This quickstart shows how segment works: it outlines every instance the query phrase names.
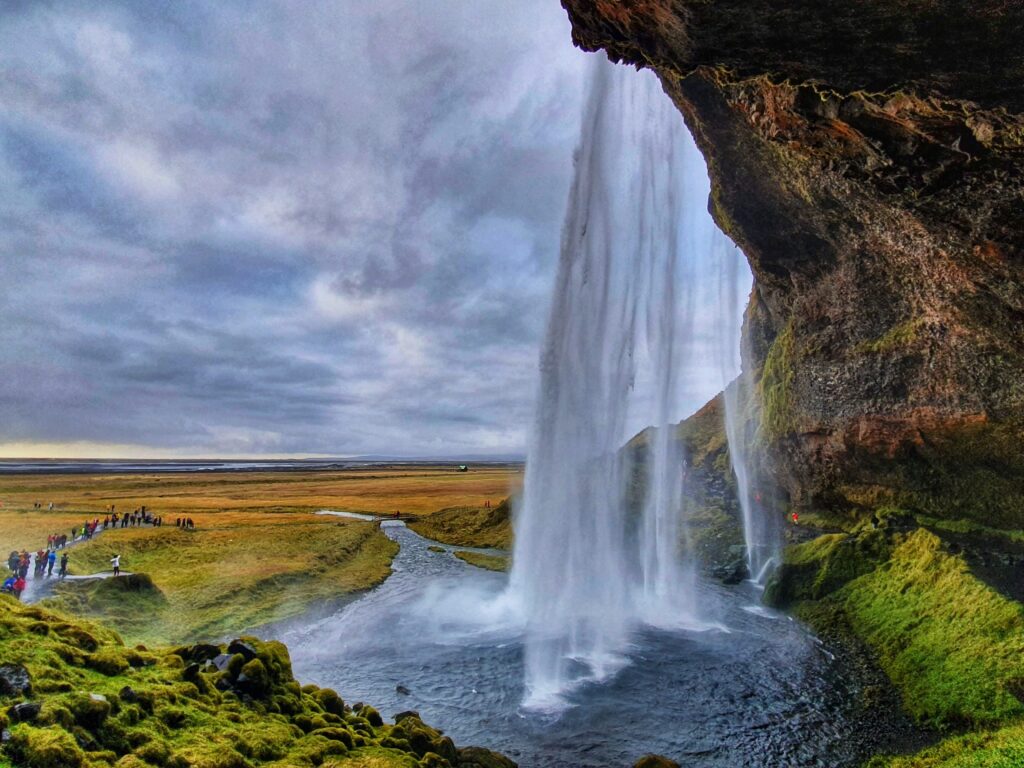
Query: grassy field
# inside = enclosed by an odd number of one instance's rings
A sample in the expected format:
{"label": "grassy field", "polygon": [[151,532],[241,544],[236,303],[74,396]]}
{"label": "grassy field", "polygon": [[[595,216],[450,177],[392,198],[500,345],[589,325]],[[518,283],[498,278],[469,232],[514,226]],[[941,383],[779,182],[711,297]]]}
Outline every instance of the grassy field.
{"label": "grassy field", "polygon": [[470,507],[453,507],[441,510],[436,513],[409,524],[410,528],[422,536],[451,545],[483,548],[487,547],[511,550],[513,535],[511,517],[511,502],[507,500],[490,508]]}
{"label": "grassy field", "polygon": [[[428,515],[450,507],[481,508],[488,499],[495,505],[522,481],[518,468],[482,468],[461,474],[448,467],[412,466],[335,471],[134,475],[45,475],[0,477],[0,552],[41,546],[50,532],[65,532],[89,519],[104,516],[110,503],[123,513],[142,505],[165,519],[165,526],[109,530],[69,551],[72,574],[90,574],[110,570],[109,558],[120,553],[124,571],[148,574],[154,587],[139,593],[119,591],[93,583],[67,583],[48,604],[108,622],[132,642],[160,643],[217,638],[298,616],[313,605],[335,600],[375,585],[387,577],[397,546],[372,523],[311,514],[322,508],[347,511]],[[197,527],[193,532],[174,527],[176,517],[192,517]],[[45,509],[52,500],[57,509]],[[36,500],[45,508],[33,509]]]}
{"label": "grassy field", "polygon": [[[172,473],[136,475],[47,475],[3,476],[0,480],[0,546],[31,547],[50,532],[65,530],[89,517],[102,516],[111,503],[120,511],[129,511],[141,505],[172,521],[179,516],[192,516],[201,527],[203,516],[220,512],[307,512],[322,509],[388,514],[395,513],[426,515],[447,507],[482,507],[488,499],[494,506],[521,487],[522,468],[501,466],[474,468],[463,474],[448,466],[421,466],[417,465],[309,472],[290,471],[262,472]],[[53,501],[56,510],[32,510],[34,501],[46,506]]]}
{"label": "grassy field", "polygon": [[120,553],[125,571],[147,573],[167,601],[162,610],[148,611],[141,619],[126,608],[137,602],[120,595],[93,590],[83,593],[86,584],[69,582],[55,600],[59,606],[108,621],[132,642],[180,642],[212,639],[299,615],[312,604],[333,600],[379,584],[390,572],[390,562],[399,548],[372,523],[295,513],[277,515],[228,512],[210,516],[204,527],[190,532],[172,527],[111,530],[71,550],[72,573],[89,574],[110,570],[110,557]]}

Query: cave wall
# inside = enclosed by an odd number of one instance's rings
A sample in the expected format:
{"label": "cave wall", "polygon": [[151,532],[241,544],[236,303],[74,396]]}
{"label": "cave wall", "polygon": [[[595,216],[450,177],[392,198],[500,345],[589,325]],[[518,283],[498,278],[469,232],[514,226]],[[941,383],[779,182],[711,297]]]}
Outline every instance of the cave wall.
{"label": "cave wall", "polygon": [[797,508],[865,509],[890,503],[941,516],[966,517],[1001,528],[1024,524],[1024,2],[930,0],[814,0],[564,0],[577,46],[656,71],[706,157],[712,182],[711,213],[749,258],[756,282],[744,329],[762,400],[761,444],[765,460]]}

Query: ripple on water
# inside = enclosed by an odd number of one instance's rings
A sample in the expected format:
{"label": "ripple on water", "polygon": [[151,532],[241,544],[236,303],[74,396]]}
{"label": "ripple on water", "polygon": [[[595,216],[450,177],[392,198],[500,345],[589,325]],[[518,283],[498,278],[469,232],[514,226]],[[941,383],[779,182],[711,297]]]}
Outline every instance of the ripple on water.
{"label": "ripple on water", "polygon": [[694,766],[843,766],[856,761],[843,750],[852,726],[843,714],[853,692],[828,653],[794,620],[751,605],[752,594],[706,585],[703,602],[713,604],[716,617],[729,631],[670,631],[650,629],[637,633],[627,653],[628,663],[610,681],[583,685],[568,694],[569,707],[557,716],[523,709],[521,625],[516,607],[504,599],[505,575],[474,569],[447,552],[429,552],[429,542],[406,528],[394,526],[386,533],[402,545],[391,576],[384,584],[337,613],[286,635],[299,678],[338,689],[349,701],[369,701],[386,714],[413,709],[461,744],[480,744],[509,754],[525,768],[555,766],[603,767],[629,765],[644,753],[657,752]]}

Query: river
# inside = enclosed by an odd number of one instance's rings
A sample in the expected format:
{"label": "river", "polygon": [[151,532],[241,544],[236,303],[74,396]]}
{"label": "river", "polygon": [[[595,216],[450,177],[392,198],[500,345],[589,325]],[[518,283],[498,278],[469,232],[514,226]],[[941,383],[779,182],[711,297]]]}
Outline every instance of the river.
{"label": "river", "polygon": [[477,744],[506,753],[524,768],[552,766],[627,766],[648,752],[664,754],[688,766],[840,766],[856,764],[861,756],[852,754],[852,731],[865,727],[847,714],[856,692],[842,665],[798,621],[759,607],[754,587],[701,584],[703,605],[712,605],[721,629],[700,632],[647,630],[636,633],[628,650],[628,663],[612,680],[579,688],[569,695],[571,706],[556,716],[523,710],[522,630],[512,611],[502,602],[507,576],[471,567],[425,539],[399,524],[385,523],[385,533],[401,545],[392,574],[383,584],[331,615],[285,633],[299,679],[337,689],[350,704],[362,700],[379,708],[385,718],[404,710],[417,710],[425,721],[447,732],[459,745]]}

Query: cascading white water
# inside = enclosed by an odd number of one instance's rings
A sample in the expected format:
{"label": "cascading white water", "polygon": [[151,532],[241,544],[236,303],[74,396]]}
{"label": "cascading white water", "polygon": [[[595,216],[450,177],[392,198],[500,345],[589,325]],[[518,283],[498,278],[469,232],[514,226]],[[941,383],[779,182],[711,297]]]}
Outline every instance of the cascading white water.
{"label": "cascading white water", "polygon": [[721,319],[716,325],[719,337],[715,346],[719,350],[723,392],[724,418],[731,467],[736,483],[736,492],[742,515],[748,573],[752,582],[763,586],[776,562],[781,544],[770,504],[774,489],[766,476],[757,469],[752,449],[760,419],[760,406],[752,369],[752,360],[747,337],[740,328],[741,309],[748,298],[749,282],[741,282],[740,275],[746,273],[744,257],[737,247],[719,230],[715,229],[711,234],[712,241],[709,247],[718,272]]}
{"label": "cascading white water", "polygon": [[648,488],[640,536],[628,536],[624,495],[627,468],[622,457],[630,406],[646,408],[655,424],[668,425],[673,416],[680,364],[680,341],[686,334],[688,300],[679,301],[679,246],[686,133],[681,120],[653,74],[619,68],[595,56],[563,236],[558,277],[542,358],[537,417],[527,464],[522,507],[518,515],[510,592],[526,617],[525,656],[527,706],[558,708],[564,692],[580,682],[606,678],[624,664],[622,653],[636,624],[655,615],[679,625],[685,621],[687,583],[679,559],[682,468],[672,431],[666,427],[651,434]]}

